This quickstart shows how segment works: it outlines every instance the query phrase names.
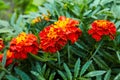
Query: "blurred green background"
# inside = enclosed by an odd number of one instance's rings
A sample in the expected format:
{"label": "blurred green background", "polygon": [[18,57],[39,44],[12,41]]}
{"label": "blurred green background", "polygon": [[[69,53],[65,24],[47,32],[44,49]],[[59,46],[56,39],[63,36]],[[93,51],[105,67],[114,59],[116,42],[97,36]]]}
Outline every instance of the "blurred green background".
{"label": "blurred green background", "polygon": [[15,12],[18,14],[27,14],[31,12],[34,12],[38,10],[38,6],[42,5],[46,0],[0,0],[0,19],[5,20],[9,20],[9,19],[14,11]]}

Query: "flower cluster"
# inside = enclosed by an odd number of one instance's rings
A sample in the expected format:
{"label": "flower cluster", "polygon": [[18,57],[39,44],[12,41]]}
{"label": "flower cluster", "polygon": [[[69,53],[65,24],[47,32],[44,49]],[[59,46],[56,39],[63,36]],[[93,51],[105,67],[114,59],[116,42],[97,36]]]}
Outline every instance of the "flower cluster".
{"label": "flower cluster", "polygon": [[[11,52],[9,51],[11,50],[8,50],[6,56],[6,66],[10,65],[13,61],[14,57],[13,53]],[[0,61],[1,63],[4,55],[4,54],[0,54]]]}
{"label": "flower cluster", "polygon": [[113,40],[115,36],[116,32],[116,28],[114,24],[114,23],[111,22],[106,20],[98,20],[94,21],[91,25],[92,25],[92,28],[88,30],[88,33],[93,36],[91,37],[93,38],[97,41],[100,41],[101,40],[103,36],[108,36]]}
{"label": "flower cluster", "polygon": [[63,17],[65,16],[60,16],[58,21],[53,24],[52,24],[49,26],[48,26],[43,30],[39,33],[40,39],[40,47],[43,51],[48,52],[54,53],[62,48],[67,42],[69,40],[73,43],[77,41],[78,37],[81,35],[82,31],[78,28],[76,26],[80,23],[76,20],[72,20],[74,19]]}
{"label": "flower cluster", "polygon": [[10,51],[13,52],[15,60],[16,59],[26,59],[28,55],[28,53],[38,54],[37,53],[39,49],[39,46],[37,42],[37,37],[32,34],[27,34],[23,32],[20,34],[15,38],[14,37],[10,43]]}

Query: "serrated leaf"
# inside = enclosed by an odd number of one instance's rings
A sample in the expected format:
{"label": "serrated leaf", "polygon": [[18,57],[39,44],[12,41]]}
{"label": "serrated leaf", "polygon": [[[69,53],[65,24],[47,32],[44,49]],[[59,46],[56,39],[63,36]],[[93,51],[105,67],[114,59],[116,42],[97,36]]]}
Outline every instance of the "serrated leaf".
{"label": "serrated leaf", "polygon": [[82,76],[88,68],[92,62],[93,61],[87,61],[82,67],[80,72],[80,76]]}
{"label": "serrated leaf", "polygon": [[104,5],[113,1],[115,0],[101,0],[100,4],[103,5]]}
{"label": "serrated leaf", "polygon": [[120,5],[113,5],[111,9],[112,12],[114,17],[120,19],[120,13],[119,15],[120,11]]}
{"label": "serrated leaf", "polygon": [[120,61],[120,52],[118,50],[116,53],[119,61]]}
{"label": "serrated leaf", "polygon": [[110,80],[111,73],[111,69],[110,71],[109,69],[105,75],[104,80]]}
{"label": "serrated leaf", "polygon": [[48,78],[50,74],[50,68],[48,68],[45,73],[45,77],[44,75],[45,79],[49,79]]}
{"label": "serrated leaf", "polygon": [[13,27],[15,24],[16,15],[18,14],[14,13],[13,14],[11,18],[10,23]]}
{"label": "serrated leaf", "polygon": [[4,54],[2,61],[2,66],[4,67],[6,63],[6,53],[7,55],[6,51],[5,49]]}
{"label": "serrated leaf", "polygon": [[72,80],[72,74],[70,70],[66,64],[64,63],[63,65],[67,75],[68,79],[68,80]]}
{"label": "serrated leaf", "polygon": [[14,69],[17,75],[18,74],[20,76],[22,80],[31,80],[29,76],[24,72],[21,70],[17,68],[14,68]]}
{"label": "serrated leaf", "polygon": [[41,67],[40,63],[36,62],[36,67],[38,72],[41,72]]}
{"label": "serrated leaf", "polygon": [[4,78],[5,72],[3,71],[1,72],[0,73],[0,80],[2,80],[3,76]]}
{"label": "serrated leaf", "polygon": [[76,78],[78,76],[80,68],[80,59],[78,59],[75,64],[74,71],[74,77]]}
{"label": "serrated leaf", "polygon": [[79,47],[81,49],[86,50],[82,45],[76,42],[75,41],[75,45]]}
{"label": "serrated leaf", "polygon": [[106,59],[112,62],[116,62],[116,58],[115,60],[114,56],[103,50],[101,50],[97,52],[104,57]]}
{"label": "serrated leaf", "polygon": [[21,23],[23,18],[22,19],[22,15],[19,15],[19,16],[16,22],[17,23],[15,24],[20,26]]}
{"label": "serrated leaf", "polygon": [[19,80],[19,79],[11,75],[6,75],[6,78],[9,80]]}
{"label": "serrated leaf", "polygon": [[40,75],[38,72],[32,71],[31,72],[32,74],[37,77],[38,80],[47,80],[42,76],[44,75]]}
{"label": "serrated leaf", "polygon": [[1,30],[0,28],[0,33],[9,33],[13,31],[13,29],[3,28]]}
{"label": "serrated leaf", "polygon": [[41,72],[44,76],[46,68],[46,64],[44,64],[44,65],[41,70],[42,70]]}
{"label": "serrated leaf", "polygon": [[96,63],[97,65],[103,69],[107,69],[105,70],[109,69],[109,68],[105,61],[100,58],[99,56],[95,56],[93,59]]}
{"label": "serrated leaf", "polygon": [[90,4],[91,9],[93,7],[97,7],[100,2],[100,0],[94,0],[93,3]]}
{"label": "serrated leaf", "polygon": [[115,76],[114,80],[120,80],[120,73],[116,76]]}
{"label": "serrated leaf", "polygon": [[58,70],[58,74],[64,79],[62,80],[67,80],[66,76],[65,75],[63,72]]}
{"label": "serrated leaf", "polygon": [[0,21],[0,29],[4,28],[8,28],[10,25],[7,21],[1,20]]}
{"label": "serrated leaf", "polygon": [[92,71],[86,74],[85,77],[94,77],[95,76],[102,75],[107,71],[101,71],[103,70],[99,71],[101,70],[97,71]]}
{"label": "serrated leaf", "polygon": [[39,77],[39,73],[34,71],[31,71],[31,73],[37,77],[38,75]]}
{"label": "serrated leaf", "polygon": [[49,80],[54,80],[54,79],[56,72],[55,72],[50,75]]}

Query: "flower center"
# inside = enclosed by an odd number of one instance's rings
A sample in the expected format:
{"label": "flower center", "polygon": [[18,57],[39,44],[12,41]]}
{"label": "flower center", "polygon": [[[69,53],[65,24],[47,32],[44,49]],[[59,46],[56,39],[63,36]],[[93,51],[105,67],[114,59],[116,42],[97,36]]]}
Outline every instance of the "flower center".
{"label": "flower center", "polygon": [[67,23],[68,25],[69,19],[68,17],[67,19],[62,21],[60,20],[58,20],[58,21],[53,24],[55,24],[54,27],[57,28],[63,28],[61,29],[65,30]]}
{"label": "flower center", "polygon": [[26,36],[28,36],[23,32],[20,34],[19,35],[16,39],[17,44],[19,44],[21,42],[26,40]]}
{"label": "flower center", "polygon": [[108,26],[108,22],[105,20],[100,20],[96,21],[96,22],[99,27],[107,28]]}
{"label": "flower center", "polygon": [[47,33],[47,37],[52,38],[52,39],[57,37],[58,36],[57,33],[56,33],[54,28],[52,27],[51,27],[48,34]]}

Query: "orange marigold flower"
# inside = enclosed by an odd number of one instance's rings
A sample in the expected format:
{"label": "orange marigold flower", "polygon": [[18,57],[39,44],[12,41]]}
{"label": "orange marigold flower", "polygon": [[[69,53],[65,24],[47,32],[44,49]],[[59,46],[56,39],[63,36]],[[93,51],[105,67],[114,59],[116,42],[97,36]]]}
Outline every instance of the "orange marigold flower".
{"label": "orange marigold flower", "polygon": [[69,40],[73,43],[77,41],[79,36],[80,36],[82,32],[79,28],[75,27],[80,23],[76,20],[74,20],[70,18],[66,18],[65,16],[60,16],[58,21],[57,21],[53,24],[47,27],[39,33],[40,38],[41,42],[40,40],[40,45],[41,49],[45,50],[43,51],[54,53],[62,48],[67,42],[67,40]]}
{"label": "orange marigold flower", "polygon": [[[9,51],[11,50],[7,50],[6,59],[6,66],[10,65],[13,61],[14,57],[13,53],[11,52]],[[4,55],[4,54],[0,54],[0,61],[1,63]]]}
{"label": "orange marigold flower", "polygon": [[37,37],[35,35],[31,34],[27,34],[23,32],[21,33],[15,38],[14,37],[10,43],[10,50],[14,53],[14,57],[17,59],[26,59],[28,55],[28,53],[30,53],[37,54],[39,47],[37,40]]}
{"label": "orange marigold flower", "polygon": [[56,28],[60,28],[65,32],[68,39],[69,40],[73,43],[77,41],[79,36],[83,33],[82,32],[79,28],[75,27],[80,23],[76,20],[74,20],[70,18],[66,18],[65,16],[60,16],[58,21],[54,23],[54,27]]}
{"label": "orange marigold flower", "polygon": [[96,41],[100,41],[104,35],[107,36],[108,36],[113,40],[115,36],[116,32],[116,28],[114,24],[114,23],[111,22],[106,20],[97,20],[95,21],[91,24],[92,28],[88,30],[88,32],[91,36],[92,34],[92,36]]}
{"label": "orange marigold flower", "polygon": [[0,51],[4,48],[4,44],[2,39],[0,39]]}
{"label": "orange marigold flower", "polygon": [[53,25],[51,25],[49,26],[45,28],[44,27],[44,31],[43,29],[39,34],[40,38],[40,46],[43,51],[48,52],[54,53],[61,49],[67,42],[67,39],[65,33],[59,28],[54,28]]}

